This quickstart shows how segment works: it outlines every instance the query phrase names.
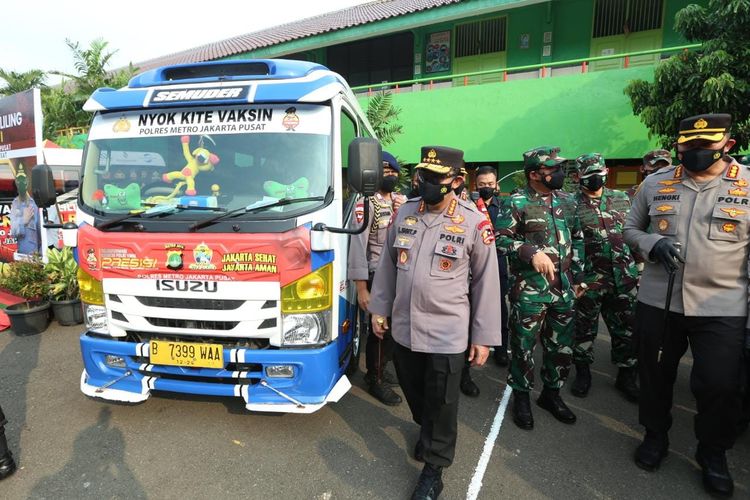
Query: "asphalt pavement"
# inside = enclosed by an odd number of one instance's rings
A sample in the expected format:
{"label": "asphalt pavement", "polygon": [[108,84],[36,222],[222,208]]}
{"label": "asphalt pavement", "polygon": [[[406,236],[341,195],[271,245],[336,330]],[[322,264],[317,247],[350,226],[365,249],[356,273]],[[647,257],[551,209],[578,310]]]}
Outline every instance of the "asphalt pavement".
{"label": "asphalt pavement", "polygon": [[[61,327],[54,322],[44,334],[19,338],[8,330],[0,333],[0,400],[9,422],[5,431],[21,469],[0,484],[0,499],[49,498],[62,499],[141,498],[168,499],[242,497],[252,499],[408,499],[422,466],[408,456],[418,435],[405,403],[396,407],[386,407],[368,396],[360,372],[352,377],[353,389],[339,402],[310,415],[248,414],[239,400],[158,393],[141,405],[125,406],[91,400],[78,391],[82,366],[78,343],[79,327]],[[675,391],[675,408],[670,453],[656,474],[636,469],[631,456],[641,437],[636,406],[624,400],[613,388],[616,369],[609,362],[609,339],[604,333],[597,340],[593,390],[587,399],[573,398],[565,387],[564,398],[579,418],[575,425],[563,425],[533,404],[536,425],[534,431],[522,431],[513,424],[508,411],[498,412],[505,390],[505,370],[490,363],[472,372],[483,393],[476,399],[462,397],[459,416],[459,436],[455,463],[445,473],[444,499],[466,498],[470,490],[480,499],[513,498],[613,498],[706,498],[693,456],[696,444],[692,428],[695,403],[689,391],[690,358],[683,359]],[[728,456],[736,487],[735,498],[750,498],[750,432],[741,437]]]}

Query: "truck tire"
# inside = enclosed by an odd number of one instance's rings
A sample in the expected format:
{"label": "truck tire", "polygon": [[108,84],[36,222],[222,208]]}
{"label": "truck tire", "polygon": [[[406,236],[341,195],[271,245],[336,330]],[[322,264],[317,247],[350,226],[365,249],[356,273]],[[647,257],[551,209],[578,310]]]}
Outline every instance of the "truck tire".
{"label": "truck tire", "polygon": [[366,315],[355,306],[355,320],[353,325],[352,340],[352,347],[349,362],[345,374],[350,376],[354,374],[358,371],[362,347],[361,342],[363,331],[366,331],[364,322]]}

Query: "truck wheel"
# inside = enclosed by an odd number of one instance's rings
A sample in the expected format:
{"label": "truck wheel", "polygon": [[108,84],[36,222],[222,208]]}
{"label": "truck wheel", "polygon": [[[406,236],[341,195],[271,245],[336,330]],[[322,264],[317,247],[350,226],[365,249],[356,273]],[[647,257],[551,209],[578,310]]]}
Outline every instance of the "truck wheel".
{"label": "truck wheel", "polygon": [[365,331],[365,326],[364,321],[366,321],[365,314],[356,307],[354,326],[353,324],[352,343],[351,347],[352,349],[349,362],[345,373],[350,376],[356,373],[359,367],[359,363],[361,352],[361,344],[362,332]]}

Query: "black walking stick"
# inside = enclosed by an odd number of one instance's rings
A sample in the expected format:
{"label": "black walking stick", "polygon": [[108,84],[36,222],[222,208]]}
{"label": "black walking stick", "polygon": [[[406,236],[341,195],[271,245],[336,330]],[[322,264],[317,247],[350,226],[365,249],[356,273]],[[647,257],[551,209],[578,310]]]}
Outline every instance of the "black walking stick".
{"label": "black walking stick", "polygon": [[[658,353],[657,362],[661,361],[663,349],[667,342],[669,331],[669,324],[668,320],[672,297],[673,287],[678,267],[678,265],[675,261],[675,266],[670,268],[669,273],[667,291],[665,302],[662,337]],[[674,246],[679,250],[681,244],[675,241]]]}

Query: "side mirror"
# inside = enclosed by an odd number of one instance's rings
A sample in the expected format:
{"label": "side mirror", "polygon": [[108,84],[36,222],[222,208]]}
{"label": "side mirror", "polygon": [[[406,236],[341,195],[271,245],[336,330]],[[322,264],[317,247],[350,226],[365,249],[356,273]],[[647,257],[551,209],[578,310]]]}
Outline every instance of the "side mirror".
{"label": "side mirror", "polygon": [[32,168],[32,180],[31,184],[32,190],[32,197],[38,208],[47,208],[55,204],[56,200],[56,194],[53,176],[51,168],[45,164],[37,165]]}
{"label": "side mirror", "polygon": [[366,197],[372,196],[379,190],[381,183],[383,174],[382,157],[382,148],[380,144],[376,139],[368,138],[356,138],[348,145],[348,171],[347,175],[349,184],[353,190],[361,193]]}

